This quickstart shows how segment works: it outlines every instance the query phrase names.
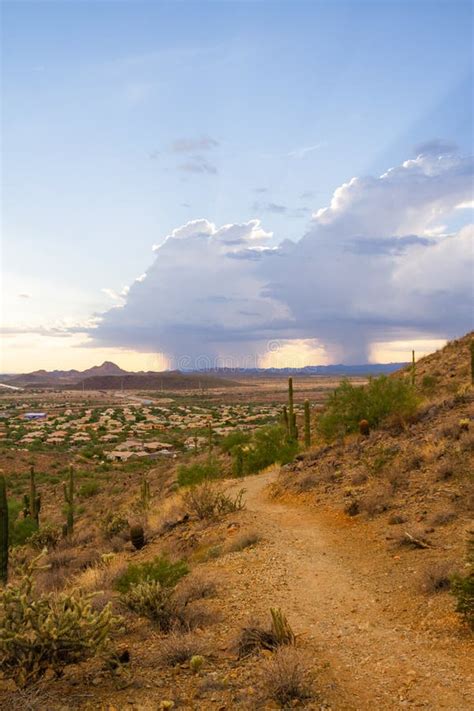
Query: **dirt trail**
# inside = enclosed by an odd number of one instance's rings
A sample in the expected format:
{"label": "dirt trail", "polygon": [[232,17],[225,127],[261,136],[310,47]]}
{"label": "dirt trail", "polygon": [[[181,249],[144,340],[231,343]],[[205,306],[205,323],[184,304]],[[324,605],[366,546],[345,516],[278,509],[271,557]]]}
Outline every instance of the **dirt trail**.
{"label": "dirt trail", "polygon": [[[427,708],[433,711],[440,709],[462,711],[474,708],[474,692],[472,672],[472,647],[467,639],[450,635],[448,639],[435,639],[430,632],[410,623],[405,600],[398,600],[388,573],[379,571],[374,563],[374,575],[370,576],[373,541],[360,546],[356,536],[331,524],[324,515],[299,505],[276,502],[268,498],[264,489],[276,476],[275,471],[245,479],[247,515],[249,520],[264,536],[267,542],[265,573],[250,587],[267,597],[269,592],[287,613],[297,632],[303,632],[308,647],[324,662],[328,662],[331,671],[333,692],[329,691],[329,703],[333,709],[375,709]],[[398,615],[397,605],[405,605]]]}

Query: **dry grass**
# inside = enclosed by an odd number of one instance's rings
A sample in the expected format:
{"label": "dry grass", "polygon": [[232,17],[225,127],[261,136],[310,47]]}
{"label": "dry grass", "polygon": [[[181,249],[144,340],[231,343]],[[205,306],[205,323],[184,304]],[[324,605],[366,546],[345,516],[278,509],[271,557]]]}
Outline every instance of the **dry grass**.
{"label": "dry grass", "polygon": [[264,690],[267,696],[274,700],[283,708],[289,708],[297,701],[305,701],[312,696],[309,683],[309,666],[305,655],[300,651],[293,648],[280,648],[264,664],[262,672]]}
{"label": "dry grass", "polygon": [[420,587],[423,592],[431,594],[440,592],[449,589],[451,578],[457,570],[453,562],[446,561],[435,561],[427,566],[423,572],[420,579]]}
{"label": "dry grass", "polygon": [[127,570],[127,563],[118,557],[114,556],[112,558],[108,558],[85,570],[75,578],[75,585],[76,585],[87,592],[91,592],[113,588],[115,580]]}
{"label": "dry grass", "polygon": [[219,485],[206,481],[202,482],[204,483],[192,487],[183,494],[183,502],[187,510],[191,514],[202,520],[210,520],[218,518],[227,514],[242,510],[244,507],[243,499],[244,489],[242,489],[236,494],[234,498],[224,493]]}
{"label": "dry grass", "polygon": [[204,655],[203,643],[197,635],[192,633],[185,633],[173,632],[165,638],[161,640],[160,645],[159,660],[162,665],[167,666],[174,666],[188,662],[194,655]]}
{"label": "dry grass", "polygon": [[360,504],[361,511],[364,511],[369,517],[373,517],[387,510],[390,506],[393,495],[392,486],[388,483],[386,484],[380,484],[372,486],[361,499]]}
{"label": "dry grass", "polygon": [[183,628],[189,631],[196,630],[201,630],[206,628],[221,621],[222,617],[218,610],[212,609],[204,603],[199,601],[197,601],[182,608],[180,612],[180,621]]}
{"label": "dry grass", "polygon": [[280,646],[288,645],[293,646],[296,642],[296,637],[284,614],[278,609],[270,609],[271,617],[271,626],[267,628],[258,623],[251,622],[245,627],[241,631],[235,645],[236,651],[239,659],[243,659],[248,657],[260,650],[266,650],[273,651]]}
{"label": "dry grass", "polygon": [[445,525],[453,522],[457,517],[457,513],[451,509],[447,509],[445,510],[441,510],[436,512],[433,516],[431,520],[432,525],[437,526],[441,525]]}
{"label": "dry grass", "polygon": [[350,481],[352,485],[356,486],[360,486],[367,482],[367,478],[368,478],[366,473],[365,472],[360,470],[355,470],[352,474],[350,478]]}
{"label": "dry grass", "polygon": [[192,575],[185,578],[179,583],[175,592],[175,596],[177,600],[181,605],[186,606],[191,603],[196,601],[213,597],[216,595],[217,589],[216,583],[212,580],[204,578],[198,575]]}

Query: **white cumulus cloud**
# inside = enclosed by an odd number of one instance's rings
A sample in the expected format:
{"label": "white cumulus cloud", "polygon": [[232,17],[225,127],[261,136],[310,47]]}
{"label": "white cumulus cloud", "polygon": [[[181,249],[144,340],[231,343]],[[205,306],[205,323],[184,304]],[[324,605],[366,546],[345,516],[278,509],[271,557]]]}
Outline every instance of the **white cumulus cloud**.
{"label": "white cumulus cloud", "polygon": [[270,339],[295,340],[310,339],[325,346],[330,359],[349,362],[367,361],[372,343],[399,338],[446,338],[471,328],[473,264],[472,227],[449,228],[451,215],[459,221],[460,211],[455,208],[472,200],[473,159],[460,156],[451,146],[437,142],[421,147],[417,156],[377,177],[353,178],[336,189],[329,206],[316,210],[305,234],[297,241],[284,240],[277,248],[266,246],[272,234],[266,231],[258,220],[218,227],[205,219],[196,219],[174,229],[155,249],[155,260],[148,270],[131,285],[128,293],[122,292],[123,305],[108,310],[91,334],[94,343],[163,352],[175,357],[187,356],[191,359],[234,355],[236,360],[255,357]]}

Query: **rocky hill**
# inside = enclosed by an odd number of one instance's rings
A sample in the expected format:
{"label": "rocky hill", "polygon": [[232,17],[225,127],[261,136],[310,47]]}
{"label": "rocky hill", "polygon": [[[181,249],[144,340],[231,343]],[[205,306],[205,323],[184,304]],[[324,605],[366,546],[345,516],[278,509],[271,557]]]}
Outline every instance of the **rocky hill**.
{"label": "rocky hill", "polygon": [[[410,536],[426,543],[426,549],[437,549],[442,559],[448,541],[451,559],[454,553],[462,559],[466,531],[474,511],[474,391],[471,384],[469,345],[473,337],[472,332],[459,340],[450,342],[441,350],[416,362],[416,382],[420,398],[417,413],[409,422],[391,421],[370,432],[369,436],[353,434],[332,443],[321,444],[300,455],[297,461],[284,467],[273,489],[276,496],[292,493],[320,506],[329,506],[354,519],[371,522],[387,540],[410,546]],[[405,368],[395,377],[409,377],[411,369]]]}
{"label": "rocky hill", "polygon": [[[430,394],[456,393],[459,388],[470,383],[470,350],[471,344],[474,340],[474,331],[471,331],[461,338],[450,341],[441,349],[416,361],[416,370],[415,385],[419,391],[426,391]],[[408,377],[412,371],[410,363],[395,373],[395,377]]]}

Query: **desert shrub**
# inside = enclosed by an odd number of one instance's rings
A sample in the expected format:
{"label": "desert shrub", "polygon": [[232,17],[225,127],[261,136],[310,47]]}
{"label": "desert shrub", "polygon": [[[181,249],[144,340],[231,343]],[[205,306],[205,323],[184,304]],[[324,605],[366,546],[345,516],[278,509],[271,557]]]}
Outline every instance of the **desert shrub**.
{"label": "desert shrub", "polygon": [[464,431],[460,438],[460,451],[467,453],[474,452],[474,431]]}
{"label": "desert shrub", "polygon": [[183,496],[183,501],[190,513],[196,515],[200,520],[216,518],[240,510],[245,507],[242,500],[245,489],[241,489],[234,497],[227,495],[217,486],[206,481],[199,485],[191,487]]}
{"label": "desert shrub", "polygon": [[436,377],[432,375],[424,375],[422,379],[421,385],[423,392],[427,395],[433,395],[436,389],[438,381]]}
{"label": "desert shrub", "polygon": [[295,701],[306,701],[311,695],[308,683],[308,669],[306,659],[300,651],[289,647],[278,649],[272,657],[265,662],[263,669],[263,684],[266,694],[284,708],[289,708],[293,706]]}
{"label": "desert shrub", "polygon": [[381,376],[377,378],[371,378],[366,386],[357,386],[344,379],[330,396],[326,407],[318,422],[318,429],[322,436],[329,440],[345,434],[358,431],[360,420],[367,420],[370,427],[376,427],[386,418],[398,418],[402,420],[410,419],[415,413],[418,401],[413,387],[406,381],[385,376]]}
{"label": "desert shrub", "polygon": [[270,608],[271,622],[270,627],[266,628],[258,624],[250,624],[242,629],[236,643],[237,651],[239,659],[245,658],[262,649],[272,651],[283,645],[294,645],[296,642],[296,637],[284,613],[278,608]]}
{"label": "desert shrub", "polygon": [[294,441],[288,441],[287,433],[284,427],[272,425],[267,425],[256,430],[251,441],[246,450],[244,460],[244,473],[255,473],[273,464],[278,463],[283,465],[292,462],[298,451],[298,443]]}
{"label": "desert shrub", "polygon": [[444,461],[438,465],[435,471],[435,478],[439,481],[444,481],[451,478],[455,473],[455,467],[453,461]]}
{"label": "desert shrub", "polygon": [[119,514],[109,512],[105,517],[102,523],[102,530],[105,538],[111,539],[127,530],[127,537],[129,526],[127,518]]}
{"label": "desert shrub", "polygon": [[90,498],[95,496],[99,493],[100,489],[99,484],[95,481],[87,481],[82,484],[78,491],[78,496],[82,498]]}
{"label": "desert shrub", "polygon": [[38,529],[34,520],[29,517],[24,519],[18,519],[12,523],[9,540],[11,547],[24,545]]}
{"label": "desert shrub", "polygon": [[61,533],[59,529],[51,525],[45,525],[33,533],[28,540],[28,543],[34,547],[40,550],[46,547],[48,549],[55,548],[59,541],[61,536]]}
{"label": "desert shrub", "polygon": [[38,563],[38,558],[25,567],[18,583],[9,585],[0,592],[0,667],[5,676],[14,680],[18,686],[25,686],[41,679],[48,670],[59,676],[65,666],[77,663],[106,651],[109,645],[110,634],[119,622],[119,618],[113,616],[110,606],[106,606],[100,613],[94,612],[91,606],[91,597],[78,592],[73,594],[36,594],[32,575]]}
{"label": "desert shrub", "polygon": [[119,592],[124,593],[128,592],[132,587],[145,582],[158,582],[164,589],[174,587],[180,579],[188,573],[188,565],[183,561],[172,562],[163,556],[158,556],[152,560],[137,564],[131,564],[127,567],[126,571],[119,576],[115,583],[115,587]]}
{"label": "desert shrub", "polygon": [[28,540],[37,530],[36,522],[32,518],[28,517],[26,518],[20,517],[20,513],[23,509],[23,502],[12,499],[8,501],[9,525],[9,543],[12,547],[24,545]]}
{"label": "desert shrub", "polygon": [[121,597],[122,602],[131,610],[140,616],[148,618],[163,631],[166,632],[175,627],[179,620],[175,603],[172,599],[172,591],[168,588],[163,586],[156,580],[147,580],[131,586]]}
{"label": "desert shrub", "polygon": [[472,572],[465,576],[458,575],[453,577],[451,581],[451,590],[456,599],[456,610],[460,615],[465,623],[472,629],[474,629],[474,573]]}
{"label": "desert shrub", "polygon": [[394,491],[401,489],[407,485],[409,480],[408,473],[404,471],[396,466],[394,466],[388,470],[385,476],[387,481],[388,481]]}
{"label": "desert shrub", "polygon": [[351,476],[350,480],[352,485],[356,486],[360,486],[364,484],[367,480],[367,475],[364,471],[356,470]]}
{"label": "desert shrub", "polygon": [[435,513],[432,518],[432,524],[436,526],[437,525],[445,525],[454,521],[457,517],[456,512],[450,509],[442,510]]}
{"label": "desert shrub", "polygon": [[393,493],[392,486],[377,485],[367,491],[360,501],[360,509],[365,512],[366,512],[369,517],[373,517],[389,509]]}
{"label": "desert shrub", "polygon": [[261,541],[261,536],[258,532],[254,531],[249,531],[241,534],[227,544],[226,548],[226,552],[236,552],[241,551],[247,548],[255,545]]}
{"label": "desert shrub", "polygon": [[187,465],[179,465],[177,478],[179,486],[190,486],[198,484],[205,480],[215,479],[220,476],[220,468],[218,462],[212,460],[204,462],[198,462]]}
{"label": "desert shrub", "polygon": [[203,654],[203,646],[201,641],[195,634],[174,632],[161,641],[160,647],[159,658],[161,663],[166,666],[175,666],[179,664],[183,664],[191,660],[192,657]]}
{"label": "desert shrub", "polygon": [[452,562],[442,561],[439,562],[435,562],[428,566],[423,572],[421,576],[421,589],[427,593],[436,593],[450,588],[451,583],[451,579],[454,573]]}
{"label": "desert shrub", "polygon": [[242,431],[237,430],[230,433],[221,441],[220,446],[224,453],[230,453],[237,447],[245,445],[249,442],[251,437],[250,434]]}
{"label": "desert shrub", "polygon": [[217,589],[214,581],[194,575],[193,575],[181,581],[175,592],[176,599],[184,606],[189,604],[198,600],[210,598],[215,596]]}

